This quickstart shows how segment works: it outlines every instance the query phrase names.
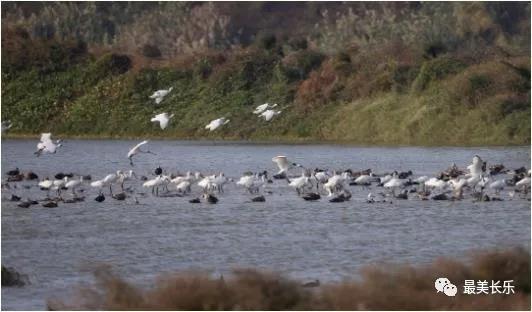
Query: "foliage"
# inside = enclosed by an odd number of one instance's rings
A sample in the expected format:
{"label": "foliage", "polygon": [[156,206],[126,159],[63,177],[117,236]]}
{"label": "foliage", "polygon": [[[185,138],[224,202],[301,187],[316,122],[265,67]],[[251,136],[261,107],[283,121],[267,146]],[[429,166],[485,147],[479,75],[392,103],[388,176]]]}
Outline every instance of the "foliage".
{"label": "foliage", "polygon": [[[30,5],[20,2],[2,4],[2,118],[13,121],[11,135],[32,134],[50,130],[62,135],[105,136],[147,136],[158,137],[293,140],[332,140],[377,144],[530,144],[530,128],[530,25],[530,3],[251,3],[123,2],[101,3],[52,2]],[[254,107],[266,102],[278,104],[283,113],[267,123],[251,113]],[[164,132],[148,120],[163,110],[177,115]],[[213,133],[204,130],[205,123],[222,116],[232,119],[230,124]],[[174,88],[159,106],[148,98],[156,89]]]}

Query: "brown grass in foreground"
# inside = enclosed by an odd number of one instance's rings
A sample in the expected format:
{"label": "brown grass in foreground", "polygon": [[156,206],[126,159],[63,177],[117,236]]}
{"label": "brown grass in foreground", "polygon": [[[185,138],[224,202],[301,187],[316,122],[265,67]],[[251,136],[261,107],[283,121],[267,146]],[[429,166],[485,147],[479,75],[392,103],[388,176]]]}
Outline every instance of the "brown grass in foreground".
{"label": "brown grass in foreground", "polygon": [[[472,253],[469,261],[459,261],[447,259],[439,259],[426,266],[399,266],[385,265],[364,267],[361,271],[359,279],[327,284],[312,289],[302,287],[301,283],[275,273],[261,272],[251,269],[235,270],[231,276],[225,278],[214,278],[205,273],[191,272],[167,275],[160,277],[151,289],[142,289],[131,284],[106,270],[95,272],[96,284],[88,288],[80,289],[75,297],[66,302],[49,300],[48,305],[49,309],[128,310],[406,310],[530,310],[530,253],[521,248],[507,250],[498,250]],[[514,280],[515,294],[509,295],[463,295],[463,285],[465,279],[482,280]],[[454,297],[448,297],[434,290],[434,280],[439,277],[446,277],[458,287],[458,294]]]}

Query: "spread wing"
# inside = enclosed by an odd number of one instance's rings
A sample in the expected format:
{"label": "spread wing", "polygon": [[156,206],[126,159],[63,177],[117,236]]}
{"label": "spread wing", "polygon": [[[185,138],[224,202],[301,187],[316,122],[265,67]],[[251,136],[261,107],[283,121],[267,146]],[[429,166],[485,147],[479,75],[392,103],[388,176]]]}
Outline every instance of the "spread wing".
{"label": "spread wing", "polygon": [[146,144],[149,142],[146,140],[144,141],[143,141],[132,148],[128,153],[128,158],[134,155],[138,150],[141,146]]}
{"label": "spread wing", "polygon": [[289,163],[286,156],[277,156],[273,158],[272,157],[272,161],[277,164],[277,165],[282,172],[287,171],[289,168]]}

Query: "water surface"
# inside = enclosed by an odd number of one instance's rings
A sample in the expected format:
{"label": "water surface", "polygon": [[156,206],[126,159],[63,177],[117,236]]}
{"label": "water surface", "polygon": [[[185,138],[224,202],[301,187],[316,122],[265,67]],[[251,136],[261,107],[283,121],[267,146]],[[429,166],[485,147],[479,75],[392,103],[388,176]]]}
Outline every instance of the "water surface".
{"label": "water surface", "polygon": [[[469,250],[520,245],[530,249],[530,201],[519,199],[508,200],[507,192],[502,194],[506,201],[475,203],[469,198],[459,202],[410,200],[384,204],[366,204],[365,199],[369,189],[351,186],[353,197],[350,202],[333,204],[325,200],[309,203],[297,197],[284,181],[275,181],[274,185],[267,185],[266,203],[250,203],[248,193],[232,184],[226,187],[217,205],[187,203],[200,192],[196,188],[193,195],[181,198],[155,198],[150,195],[138,196],[140,204],[134,204],[132,197],[122,202],[109,198],[103,203],[94,202],[96,192],[87,188],[85,203],[63,204],[53,210],[35,206],[23,210],[7,200],[9,192],[2,192],[2,263],[16,268],[30,277],[31,285],[20,288],[2,288],[2,309],[45,309],[46,299],[65,295],[80,283],[92,280],[87,268],[104,263],[130,279],[145,283],[163,272],[191,269],[205,269],[215,274],[226,273],[234,267],[255,267],[284,272],[295,278],[303,279],[338,280],[351,276],[360,266],[383,261],[398,263],[427,263],[439,256],[464,257]],[[237,180],[244,171],[277,171],[270,158],[277,155],[287,155],[291,160],[312,167],[361,170],[371,168],[376,172],[412,170],[415,175],[434,175],[454,163],[464,168],[476,153],[490,163],[504,163],[509,169],[530,165],[530,147],[472,148],[374,148],[329,145],[266,145],[184,141],[151,141],[148,148],[158,155],[143,154],[136,158],[134,170],[140,175],[148,175],[159,165],[171,172],[200,171],[206,173],[224,172]],[[91,175],[98,179],[113,171],[130,169],[126,153],[137,141],[68,140],[58,153],[37,158],[33,155],[36,140],[3,140],[2,145],[2,172],[15,167],[35,171],[40,177],[51,176],[60,171]],[[19,187],[36,183],[21,182],[15,193],[24,197],[42,198],[45,194],[34,187],[28,190]],[[133,181],[127,184],[142,192],[141,181]]]}

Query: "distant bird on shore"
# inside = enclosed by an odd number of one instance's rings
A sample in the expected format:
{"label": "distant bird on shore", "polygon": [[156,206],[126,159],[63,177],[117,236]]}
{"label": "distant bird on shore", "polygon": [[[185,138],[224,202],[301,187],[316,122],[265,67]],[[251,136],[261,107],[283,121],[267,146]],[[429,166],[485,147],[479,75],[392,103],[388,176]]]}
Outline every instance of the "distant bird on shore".
{"label": "distant bird on shore", "polygon": [[168,88],[170,89],[165,90],[163,89],[155,91],[150,97],[152,99],[154,99],[156,104],[160,104],[164,98],[168,93],[172,91],[173,87]]}
{"label": "distant bird on shore", "polygon": [[34,154],[38,157],[42,155],[44,153],[48,153],[55,154],[58,148],[62,146],[61,140],[59,139],[54,142],[51,138],[51,133],[43,133],[42,132],[40,141],[37,145],[37,150]]}
{"label": "distant bird on shore", "polygon": [[130,162],[130,166],[134,166],[132,158],[139,153],[147,153],[151,154],[156,155],[156,154],[148,150],[146,151],[142,151],[141,148],[144,145],[148,143],[148,141],[146,140],[136,145],[128,152],[127,156]]}
{"label": "distant bird on shore", "polygon": [[211,121],[208,125],[205,126],[205,129],[207,129],[211,131],[213,131],[225,124],[229,123],[230,120],[225,118],[226,117],[222,117]]}
{"label": "distant bird on shore", "polygon": [[265,121],[269,121],[276,115],[282,114],[281,113],[282,111],[267,110],[260,114],[260,117],[264,118]]}
{"label": "distant bird on shore", "polygon": [[268,103],[267,103],[257,106],[253,112],[255,114],[261,114],[268,109],[269,109],[273,108],[277,106],[277,104],[274,104],[272,105]]}
{"label": "distant bird on shore", "polygon": [[164,130],[167,126],[169,122],[170,119],[174,117],[174,114],[169,115],[165,112],[154,116],[151,120],[151,122],[159,122],[160,127]]}

